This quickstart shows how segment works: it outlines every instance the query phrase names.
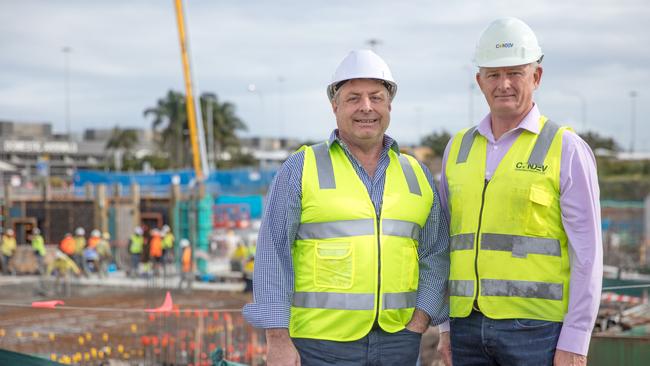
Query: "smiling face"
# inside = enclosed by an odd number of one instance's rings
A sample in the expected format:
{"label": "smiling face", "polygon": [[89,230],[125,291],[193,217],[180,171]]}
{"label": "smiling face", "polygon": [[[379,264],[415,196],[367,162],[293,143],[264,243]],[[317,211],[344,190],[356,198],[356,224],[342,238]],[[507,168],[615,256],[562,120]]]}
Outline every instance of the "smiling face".
{"label": "smiling face", "polygon": [[542,73],[542,67],[537,65],[529,64],[509,67],[482,67],[476,75],[476,79],[479,86],[486,99],[493,117],[505,119],[522,119],[529,112],[533,105],[533,92],[540,84]]}
{"label": "smiling face", "polygon": [[390,120],[391,103],[387,89],[381,81],[370,79],[353,79],[343,84],[332,102],[332,107],[336,117],[339,131],[339,137],[348,144],[361,147],[382,146],[384,133],[388,127]]}

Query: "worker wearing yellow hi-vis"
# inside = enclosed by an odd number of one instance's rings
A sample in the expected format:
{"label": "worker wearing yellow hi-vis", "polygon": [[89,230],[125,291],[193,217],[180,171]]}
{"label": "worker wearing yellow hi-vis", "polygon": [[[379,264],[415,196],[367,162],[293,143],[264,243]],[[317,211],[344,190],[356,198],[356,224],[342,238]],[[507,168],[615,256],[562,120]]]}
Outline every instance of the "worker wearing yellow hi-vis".
{"label": "worker wearing yellow hi-vis", "polygon": [[302,148],[285,162],[270,189],[256,250],[253,286],[255,302],[244,307],[244,315],[251,324],[266,329],[268,346],[267,363],[271,365],[299,364],[414,365],[417,359],[421,335],[430,323],[438,324],[448,319],[445,295],[448,272],[448,232],[430,172],[413,158],[401,152],[393,139],[384,134],[389,125],[391,104],[396,92],[396,84],[386,63],[371,50],[351,51],[336,71],[327,91],[338,127],[325,142]]}
{"label": "worker wearing yellow hi-vis", "polygon": [[588,346],[600,299],[602,275],[602,257],[598,187],[594,157],[588,145],[569,128],[558,125],[541,114],[533,99],[533,93],[540,85],[542,74],[542,52],[535,35],[528,25],[516,18],[502,18],[491,23],[481,36],[476,49],[477,81],[491,111],[477,126],[460,131],[449,143],[443,157],[443,171],[441,177],[441,198],[450,215],[450,325],[442,324],[439,348],[447,365],[585,365]]}

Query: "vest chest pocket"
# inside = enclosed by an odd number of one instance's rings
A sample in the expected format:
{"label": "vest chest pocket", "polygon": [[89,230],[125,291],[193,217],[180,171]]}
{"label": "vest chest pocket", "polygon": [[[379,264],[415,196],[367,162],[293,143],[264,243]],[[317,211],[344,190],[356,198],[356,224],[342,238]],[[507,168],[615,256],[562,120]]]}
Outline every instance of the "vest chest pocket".
{"label": "vest chest pocket", "polygon": [[552,203],[554,199],[552,193],[545,188],[537,185],[533,185],[530,187],[529,198],[529,207],[526,228],[526,233],[536,235],[545,236],[548,232],[548,219],[550,212]]}
{"label": "vest chest pocket", "polygon": [[351,243],[341,242],[335,242],[331,243],[317,243],[314,260],[314,281],[316,286],[328,288],[347,289],[353,287],[354,263],[354,251]]}

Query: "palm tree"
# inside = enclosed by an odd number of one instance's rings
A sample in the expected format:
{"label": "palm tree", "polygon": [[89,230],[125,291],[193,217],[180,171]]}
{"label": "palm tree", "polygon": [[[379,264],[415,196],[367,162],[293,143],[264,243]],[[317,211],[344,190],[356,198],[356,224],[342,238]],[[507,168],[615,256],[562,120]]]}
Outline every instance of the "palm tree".
{"label": "palm tree", "polygon": [[[137,132],[132,129],[121,129],[117,126],[115,126],[112,131],[111,135],[106,144],[105,149],[116,153],[124,158],[129,158],[132,154],[132,150],[138,142]],[[116,160],[114,164],[118,171],[122,164]]]}
{"label": "palm tree", "polygon": [[168,154],[171,168],[180,168],[186,166],[186,156],[185,152],[188,151],[187,138],[189,134],[188,128],[185,98],[182,93],[170,90],[165,97],[158,100],[156,107],[147,108],[144,112],[144,116],[153,116],[152,126],[155,132],[158,132],[160,136],[159,145],[160,149]]}
{"label": "palm tree", "polygon": [[[156,107],[148,108],[144,111],[144,116],[153,116],[152,126],[154,130],[160,134],[159,144],[161,149],[169,154],[171,167],[176,168],[190,166],[189,155],[184,152],[190,151],[189,128],[188,129],[185,95],[170,89],[165,98],[158,99]],[[212,117],[212,132],[216,147],[216,154],[217,158],[221,151],[227,150],[232,151],[239,151],[240,143],[236,133],[246,129],[246,125],[235,113],[235,105],[229,102],[220,103],[215,93],[203,93],[198,100],[203,112],[204,131],[208,131],[207,111],[211,107]]]}
{"label": "palm tree", "polygon": [[[220,103],[217,96],[213,93],[203,93],[200,98],[204,121],[205,131],[210,131],[207,124],[212,123],[212,137],[215,143],[215,150],[214,154],[216,158],[220,157],[222,151],[237,152],[240,148],[240,141],[236,134],[239,131],[246,131],[247,127],[241,118],[238,117],[235,112],[236,106],[229,102]],[[210,113],[206,112],[210,109],[212,110],[212,121],[208,121]]]}

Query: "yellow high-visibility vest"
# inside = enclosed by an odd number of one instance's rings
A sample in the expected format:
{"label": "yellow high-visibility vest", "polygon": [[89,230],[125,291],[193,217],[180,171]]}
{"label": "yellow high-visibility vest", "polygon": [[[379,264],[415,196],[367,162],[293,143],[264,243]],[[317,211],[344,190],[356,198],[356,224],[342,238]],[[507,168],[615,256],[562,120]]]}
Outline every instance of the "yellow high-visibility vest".
{"label": "yellow high-visibility vest", "polygon": [[291,337],[311,338],[340,341],[352,341],[362,338],[370,331],[375,321],[387,332],[401,331],[411,318],[416,303],[419,273],[419,266],[417,250],[420,229],[425,225],[433,203],[433,192],[419,163],[412,157],[389,150],[390,163],[387,169],[381,214],[377,215],[369,194],[340,145],[323,143],[303,148],[305,154],[302,181],[301,221],[292,250],[295,278],[295,287],[289,328]]}
{"label": "yellow high-visibility vest", "polygon": [[498,319],[517,318],[562,321],[568,306],[569,282],[570,275],[567,237],[562,224],[560,204],[560,170],[563,134],[568,127],[560,127],[541,116],[539,134],[524,130],[501,161],[489,182],[485,179],[487,140],[473,127],[456,135],[451,145],[446,166],[446,174],[449,190],[450,234],[450,316],[455,317],[466,317],[476,305],[487,317]]}

